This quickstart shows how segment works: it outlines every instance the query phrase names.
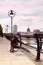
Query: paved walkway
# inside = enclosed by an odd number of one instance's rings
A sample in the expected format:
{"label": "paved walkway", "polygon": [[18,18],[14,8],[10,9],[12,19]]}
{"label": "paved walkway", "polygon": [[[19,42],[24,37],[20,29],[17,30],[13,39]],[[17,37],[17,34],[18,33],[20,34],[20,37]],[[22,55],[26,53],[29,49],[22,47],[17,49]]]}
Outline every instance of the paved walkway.
{"label": "paved walkway", "polygon": [[[26,52],[22,52],[24,51],[19,49],[17,52],[13,53],[10,53],[9,49],[10,51],[10,41],[8,40],[4,37],[5,38],[0,38],[0,65],[40,65],[38,64],[42,65],[43,65],[43,64],[40,64],[40,62],[38,63],[33,62],[36,60],[34,58],[34,61],[31,60],[30,56],[33,56],[31,54],[27,52],[26,54]],[[32,49],[30,49],[32,54],[34,55],[35,51],[33,54],[32,51],[33,53]],[[30,55],[28,58],[28,54]],[[35,55],[36,55],[36,54],[35,53]],[[26,55],[27,55],[27,56],[26,57]]]}

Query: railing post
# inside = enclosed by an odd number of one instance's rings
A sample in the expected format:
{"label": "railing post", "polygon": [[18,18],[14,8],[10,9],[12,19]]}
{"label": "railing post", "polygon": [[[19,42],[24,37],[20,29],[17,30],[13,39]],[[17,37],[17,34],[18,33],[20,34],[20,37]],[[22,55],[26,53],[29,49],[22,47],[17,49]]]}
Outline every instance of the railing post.
{"label": "railing post", "polygon": [[36,61],[38,61],[39,63],[40,59],[40,46],[39,41],[38,34],[34,34],[37,42],[37,52]]}

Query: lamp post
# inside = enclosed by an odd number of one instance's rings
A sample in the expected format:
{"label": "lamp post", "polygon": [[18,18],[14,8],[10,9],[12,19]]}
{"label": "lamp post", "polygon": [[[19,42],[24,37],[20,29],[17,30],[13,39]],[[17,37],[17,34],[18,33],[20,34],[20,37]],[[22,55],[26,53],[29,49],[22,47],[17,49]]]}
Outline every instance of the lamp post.
{"label": "lamp post", "polygon": [[8,27],[10,26],[6,25],[5,33],[8,33]]}

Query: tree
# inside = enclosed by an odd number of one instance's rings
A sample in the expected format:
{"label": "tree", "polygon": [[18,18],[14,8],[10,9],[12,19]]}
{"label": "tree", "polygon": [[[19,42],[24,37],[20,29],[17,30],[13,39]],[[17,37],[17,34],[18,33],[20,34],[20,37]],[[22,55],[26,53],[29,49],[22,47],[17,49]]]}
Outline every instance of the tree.
{"label": "tree", "polygon": [[4,37],[3,36],[3,29],[0,23],[0,36]]}

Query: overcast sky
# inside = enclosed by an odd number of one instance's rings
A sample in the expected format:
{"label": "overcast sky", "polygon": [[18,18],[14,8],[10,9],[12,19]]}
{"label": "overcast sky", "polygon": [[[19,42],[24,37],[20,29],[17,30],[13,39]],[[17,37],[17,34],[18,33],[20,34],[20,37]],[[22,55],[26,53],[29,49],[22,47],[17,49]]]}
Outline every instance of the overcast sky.
{"label": "overcast sky", "polygon": [[15,25],[15,23],[18,27],[18,31],[26,31],[27,27],[29,27],[32,32],[34,29],[39,29],[43,31],[43,0],[0,0],[0,22],[4,28],[5,31],[5,26],[8,25],[9,25],[9,30],[10,28],[10,21],[11,21],[9,16],[8,15],[9,10],[14,10],[16,13],[15,17],[13,19],[13,25]]}

